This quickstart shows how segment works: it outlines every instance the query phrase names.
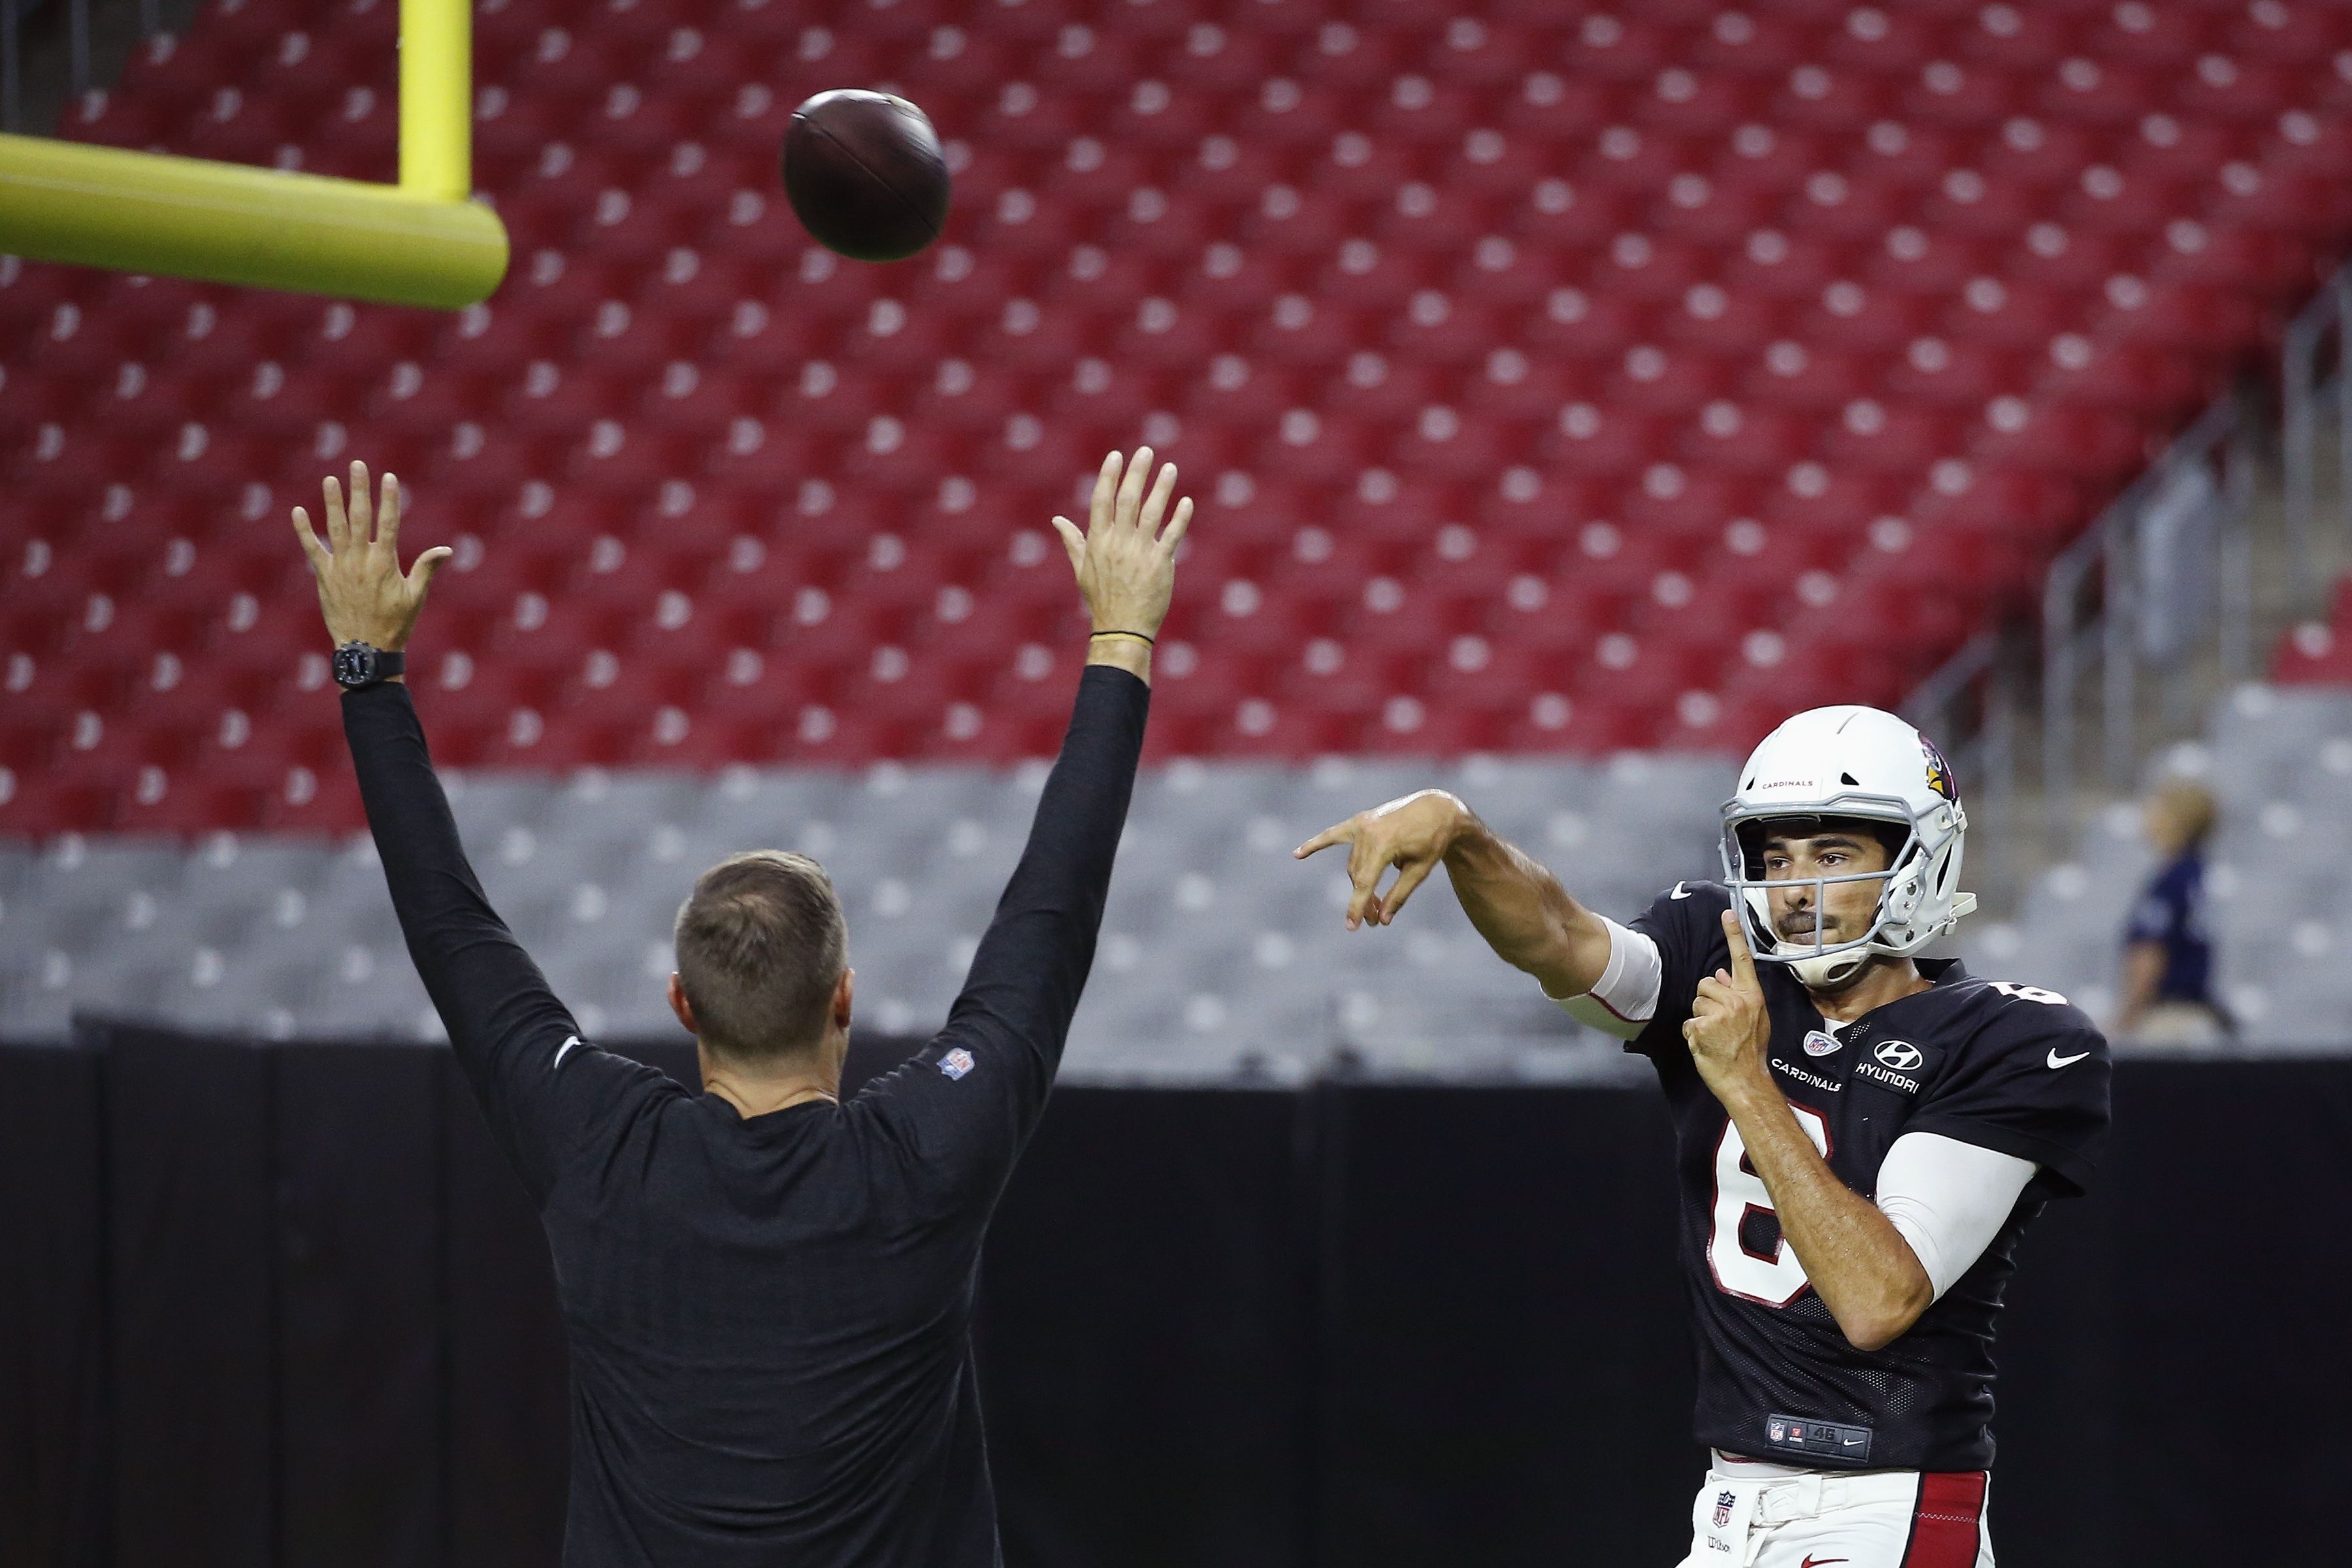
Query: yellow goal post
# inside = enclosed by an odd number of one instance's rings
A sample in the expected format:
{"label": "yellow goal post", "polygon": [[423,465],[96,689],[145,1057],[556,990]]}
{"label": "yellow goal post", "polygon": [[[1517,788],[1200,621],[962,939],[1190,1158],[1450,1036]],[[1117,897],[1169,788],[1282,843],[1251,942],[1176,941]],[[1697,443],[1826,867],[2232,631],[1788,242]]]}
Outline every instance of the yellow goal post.
{"label": "yellow goal post", "polygon": [[471,194],[471,0],[400,0],[399,183],[386,184],[0,132],[0,252],[33,259],[452,310],[479,301],[498,288],[509,261],[504,225]]}

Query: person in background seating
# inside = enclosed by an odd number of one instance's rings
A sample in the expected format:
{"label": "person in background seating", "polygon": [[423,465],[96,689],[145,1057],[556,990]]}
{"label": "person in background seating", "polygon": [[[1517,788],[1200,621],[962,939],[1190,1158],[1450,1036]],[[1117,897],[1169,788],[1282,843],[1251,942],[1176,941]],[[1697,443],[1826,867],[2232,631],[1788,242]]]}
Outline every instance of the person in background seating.
{"label": "person in background seating", "polygon": [[2213,992],[2213,951],[2204,921],[2204,848],[2218,816],[2212,794],[2195,781],[2176,777],[2162,782],[2151,792],[2144,806],[2144,827],[2159,864],[2134,907],[2125,931],[2122,1002],[2113,1032],[2117,1038],[2147,1045],[2207,1046],[2221,1043],[2234,1032],[2230,1016]]}

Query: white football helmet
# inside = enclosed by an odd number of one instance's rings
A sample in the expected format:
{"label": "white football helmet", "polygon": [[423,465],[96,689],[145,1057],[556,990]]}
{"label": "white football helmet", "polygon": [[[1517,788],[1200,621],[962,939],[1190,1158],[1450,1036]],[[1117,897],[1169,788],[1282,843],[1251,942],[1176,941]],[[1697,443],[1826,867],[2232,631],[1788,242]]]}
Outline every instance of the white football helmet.
{"label": "white football helmet", "polygon": [[[1977,906],[1974,895],[1957,890],[1967,823],[1948,766],[1938,750],[1908,723],[1883,710],[1851,705],[1812,709],[1786,720],[1759,744],[1743,767],[1734,796],[1721,808],[1724,874],[1755,959],[1787,963],[1807,986],[1828,990],[1847,981],[1874,954],[1907,957],[1948,931]],[[1768,821],[1812,817],[1859,818],[1900,827],[1907,837],[1891,854],[1886,871],[1811,878],[1817,910],[1831,883],[1876,879],[1884,882],[1870,929],[1858,938],[1825,944],[1818,923],[1811,944],[1780,937],[1774,929],[1768,891],[1790,883],[1765,879],[1761,826]]]}

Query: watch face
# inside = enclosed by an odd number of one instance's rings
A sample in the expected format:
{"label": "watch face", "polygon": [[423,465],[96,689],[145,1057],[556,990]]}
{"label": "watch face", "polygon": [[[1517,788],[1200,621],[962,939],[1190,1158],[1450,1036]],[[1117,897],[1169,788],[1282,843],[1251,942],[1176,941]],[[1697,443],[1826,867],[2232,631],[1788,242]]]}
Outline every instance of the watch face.
{"label": "watch face", "polygon": [[354,688],[366,684],[373,676],[376,661],[375,649],[364,643],[352,643],[341,646],[335,650],[332,659],[332,672],[338,684],[347,688]]}

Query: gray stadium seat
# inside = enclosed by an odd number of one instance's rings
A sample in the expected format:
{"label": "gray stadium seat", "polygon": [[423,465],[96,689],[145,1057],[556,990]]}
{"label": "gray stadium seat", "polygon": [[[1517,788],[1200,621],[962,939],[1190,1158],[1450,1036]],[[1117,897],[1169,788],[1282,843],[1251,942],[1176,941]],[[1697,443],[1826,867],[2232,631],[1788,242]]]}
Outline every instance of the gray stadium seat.
{"label": "gray stadium seat", "polygon": [[[1475,758],[1446,764],[1407,759],[1326,759],[1309,767],[1181,762],[1139,777],[1090,990],[1074,1026],[1067,1068],[1074,1080],[1295,1082],[1352,1048],[1357,1070],[1495,1078],[1621,1071],[1612,1044],[1590,1066],[1590,1039],[1486,950],[1438,873],[1396,929],[1346,932],[1344,857],[1294,862],[1291,848],[1330,822],[1420,786],[1452,787],[1600,906],[1625,918],[1678,878],[1711,874],[1714,812],[1729,773],[1719,758],[1574,761]],[[727,852],[761,846],[803,849],[827,865],[844,896],[863,1023],[895,1032],[928,1032],[942,1022],[1031,825],[1045,770],[1034,763],[1014,769],[728,770],[716,777],[594,771],[562,778],[453,775],[452,803],[484,887],[584,1025],[610,1038],[666,1037],[674,1027],[663,1001],[672,917],[697,873]],[[436,1026],[401,942],[372,844],[363,835],[331,845],[248,837],[190,847],[92,840],[0,859],[0,1026],[13,1036],[63,1032],[68,1006],[122,1011],[128,1003],[207,1026],[332,1037],[429,1038]]]}

